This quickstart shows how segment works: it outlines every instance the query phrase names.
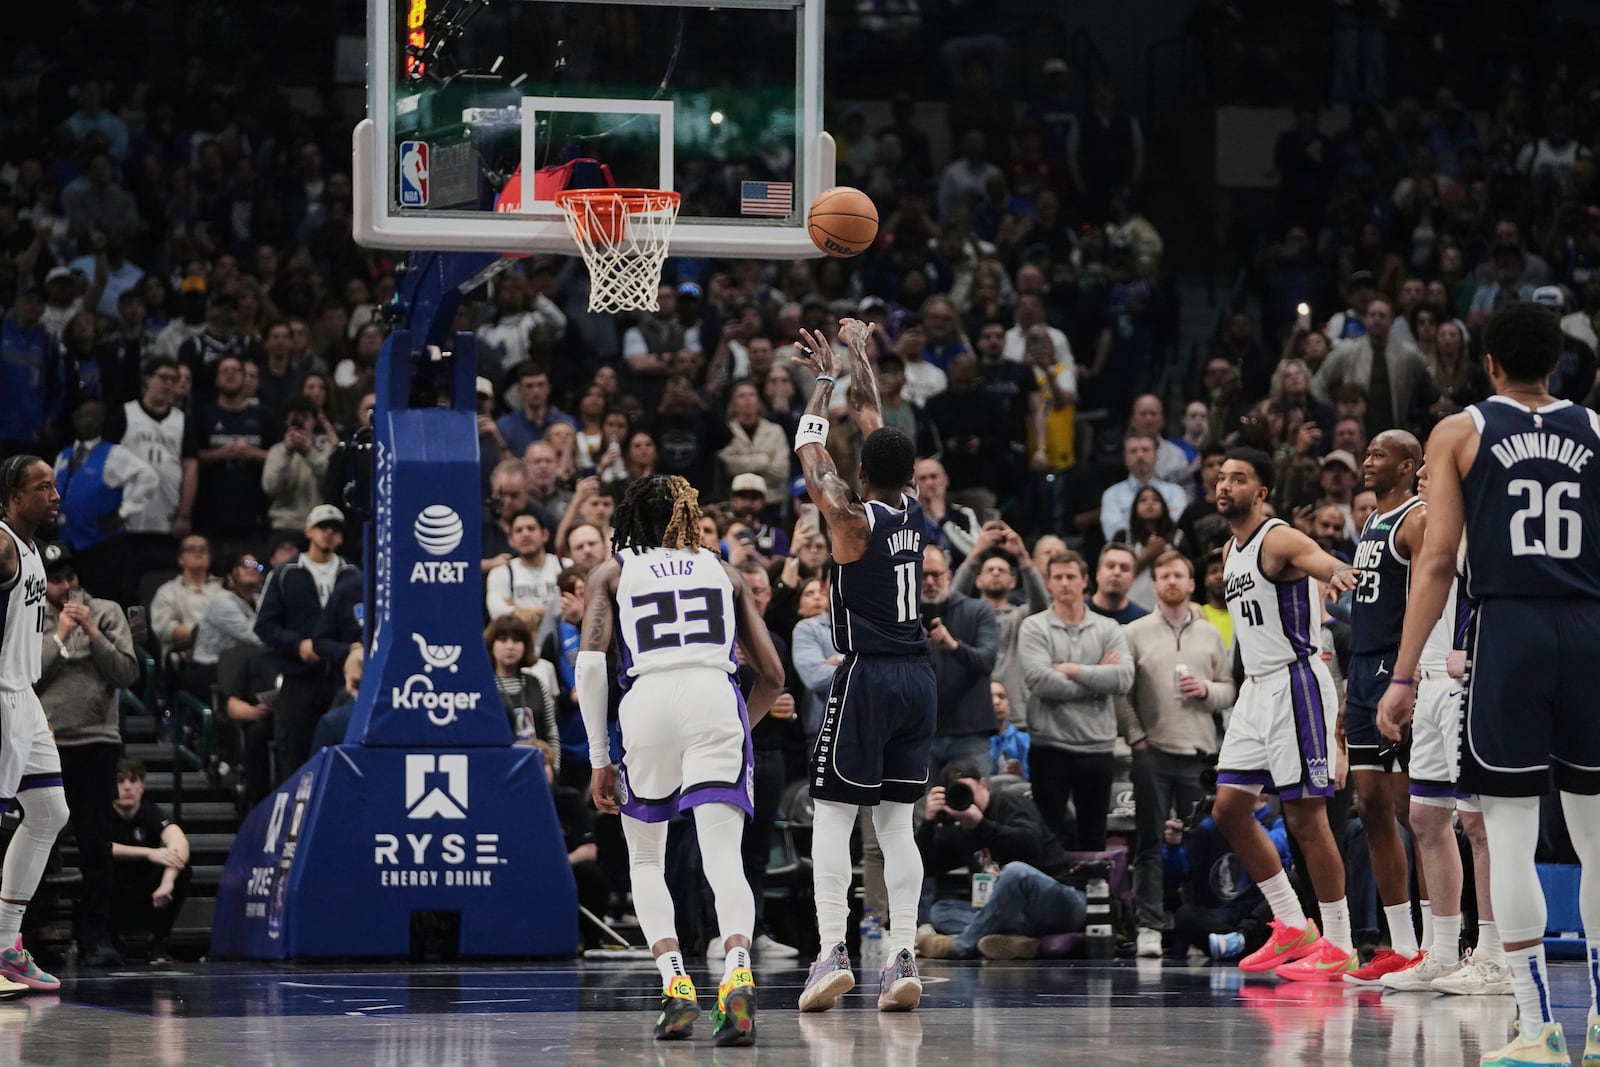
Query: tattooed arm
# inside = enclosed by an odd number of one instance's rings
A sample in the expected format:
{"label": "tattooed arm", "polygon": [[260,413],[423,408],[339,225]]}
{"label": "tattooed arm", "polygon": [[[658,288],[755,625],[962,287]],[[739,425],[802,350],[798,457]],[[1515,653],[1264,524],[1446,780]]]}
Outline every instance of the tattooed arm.
{"label": "tattooed arm", "polygon": [[[865,552],[869,538],[865,508],[845,478],[839,473],[832,457],[822,443],[808,441],[797,450],[810,497],[828,524],[833,558],[840,563],[854,562]],[[826,419],[834,389],[833,379],[838,373],[838,357],[827,340],[802,329],[802,351],[794,360],[819,377],[805,411],[806,415]]]}
{"label": "tattooed arm", "polygon": [[864,439],[883,425],[880,400],[875,368],[867,353],[867,345],[873,327],[857,319],[847,318],[841,320],[840,336],[849,346],[850,382],[848,397],[857,427]]}

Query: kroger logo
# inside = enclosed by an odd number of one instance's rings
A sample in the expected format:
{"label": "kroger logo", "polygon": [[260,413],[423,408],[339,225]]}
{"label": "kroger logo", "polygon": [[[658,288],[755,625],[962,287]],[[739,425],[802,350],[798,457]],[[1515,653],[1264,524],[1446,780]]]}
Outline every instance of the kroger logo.
{"label": "kroger logo", "polygon": [[481,694],[474,692],[437,691],[433,682],[426,674],[412,674],[399,686],[391,687],[391,702],[394,709],[403,711],[420,710],[425,712],[430,722],[437,726],[448,726],[456,721],[460,712],[469,712],[476,709]]}
{"label": "kroger logo", "polygon": [[462,542],[464,531],[463,523],[459,515],[448,506],[436,504],[425,508],[415,520],[414,533],[418,544],[428,554],[434,556],[445,556],[454,551]]}
{"label": "kroger logo", "polygon": [[436,669],[449,671],[453,673],[457,671],[457,664],[462,651],[462,645],[429,645],[421,634],[413,633],[413,638],[423,659],[425,671],[430,674]]}

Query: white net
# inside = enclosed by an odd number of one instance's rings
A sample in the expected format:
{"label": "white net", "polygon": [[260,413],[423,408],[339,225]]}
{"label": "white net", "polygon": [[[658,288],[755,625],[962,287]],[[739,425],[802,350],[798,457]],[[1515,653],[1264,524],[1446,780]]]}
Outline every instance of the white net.
{"label": "white net", "polygon": [[676,192],[645,190],[603,189],[564,191],[555,198],[563,211],[569,232],[581,252],[591,279],[589,311],[658,310],[658,290],[671,233],[679,211],[680,196]]}

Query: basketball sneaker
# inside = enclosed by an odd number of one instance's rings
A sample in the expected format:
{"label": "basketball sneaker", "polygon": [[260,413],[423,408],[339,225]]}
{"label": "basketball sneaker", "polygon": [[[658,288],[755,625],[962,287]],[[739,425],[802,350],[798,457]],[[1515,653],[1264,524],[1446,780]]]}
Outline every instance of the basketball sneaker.
{"label": "basketball sneaker", "polygon": [[1343,979],[1346,983],[1361,986],[1375,986],[1381,984],[1385,976],[1417,967],[1426,959],[1426,953],[1420,953],[1411,957],[1406,957],[1390,949],[1377,952],[1368,963],[1344,974]]}
{"label": "basketball sneaker", "polygon": [[1463,961],[1442,955],[1423,953],[1412,966],[1383,975],[1378,982],[1385,990],[1404,992],[1431,992],[1436,988],[1435,982],[1454,976],[1463,967]]}
{"label": "basketball sneaker", "polygon": [[981,937],[976,945],[979,955],[985,959],[998,961],[1035,959],[1038,955],[1039,943],[1035,938],[1019,935],[994,934]]}
{"label": "basketball sneaker", "polygon": [[23,946],[20,936],[14,946],[0,951],[0,976],[12,982],[19,983],[33,990],[57,991],[62,987],[59,979],[38,967],[31,955]]}
{"label": "basketball sneaker", "polygon": [[1209,957],[1216,960],[1227,960],[1236,959],[1243,954],[1246,942],[1243,934],[1235,931],[1226,933],[1212,933],[1208,935]]}
{"label": "basketball sneaker", "polygon": [[677,976],[664,988],[659,1014],[654,1029],[655,1040],[683,1040],[692,1037],[692,1025],[701,1013],[696,1000],[696,993],[692,979],[686,976]]}
{"label": "basketball sneaker", "polygon": [[826,956],[811,963],[805,988],[799,999],[798,1007],[801,1012],[821,1012],[829,1010],[837,1003],[838,999],[854,987],[855,981],[848,954],[847,945],[840,943]]}
{"label": "basketball sneaker", "polygon": [[1557,1022],[1549,1022],[1533,1027],[1519,1021],[1515,1038],[1501,1049],[1483,1054],[1480,1061],[1481,1067],[1537,1067],[1541,1065],[1569,1065],[1570,1061],[1561,1024]]}
{"label": "basketball sneaker", "polygon": [[1508,971],[1502,962],[1495,960],[1479,960],[1470,951],[1459,969],[1451,975],[1439,978],[1433,984],[1432,988],[1435,992],[1454,995],[1508,995],[1512,992]]}
{"label": "basketball sneaker", "polygon": [[900,949],[883,968],[880,975],[880,994],[878,1000],[878,1011],[883,1012],[914,1011],[919,1004],[922,993],[922,985],[913,955],[909,950]]}
{"label": "basketball sneaker", "polygon": [[1587,1020],[1585,1050],[1580,1063],[1586,1067],[1595,1067],[1600,1064],[1600,1015],[1590,1014]]}
{"label": "basketball sneaker", "polygon": [[1290,981],[1305,982],[1340,982],[1343,976],[1356,970],[1360,962],[1357,954],[1339,949],[1324,938],[1319,940],[1314,952],[1277,968],[1274,973],[1280,978]]}
{"label": "basketball sneaker", "polygon": [[711,1014],[714,1045],[721,1047],[754,1045],[756,1036],[755,1023],[756,997],[752,973],[748,968],[739,967],[719,986],[716,1004]]}
{"label": "basketball sneaker", "polygon": [[1291,928],[1274,919],[1270,924],[1272,933],[1266,944],[1240,961],[1239,968],[1248,973],[1266,972],[1315,952],[1320,942],[1320,932],[1314,920],[1308,919],[1305,928]]}
{"label": "basketball sneaker", "polygon": [[758,957],[766,960],[797,958],[800,954],[798,949],[779,942],[766,933],[762,933],[755,938],[753,945],[754,954]]}

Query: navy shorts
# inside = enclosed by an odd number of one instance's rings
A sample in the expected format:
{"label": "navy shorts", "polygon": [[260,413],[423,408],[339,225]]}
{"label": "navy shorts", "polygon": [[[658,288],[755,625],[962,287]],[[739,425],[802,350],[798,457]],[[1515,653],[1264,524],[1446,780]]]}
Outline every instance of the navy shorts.
{"label": "navy shorts", "polygon": [[926,791],[930,750],[938,716],[935,674],[928,656],[887,657],[848,655],[838,667],[833,678],[823,723],[811,759],[810,794],[815,799],[874,806],[881,801],[913,804]]}
{"label": "navy shorts", "polygon": [[1397,743],[1382,735],[1377,726],[1377,706],[1392,681],[1396,653],[1388,652],[1381,655],[1352,656],[1348,670],[1344,725],[1351,769],[1386,772],[1407,771],[1409,764],[1409,740]]}
{"label": "navy shorts", "polygon": [[1469,793],[1506,797],[1538,796],[1547,793],[1553,769],[1557,789],[1587,795],[1600,794],[1600,690],[1592,663],[1600,646],[1600,602],[1576,599],[1496,599],[1479,603],[1470,637],[1464,724],[1461,741],[1461,788]]}

